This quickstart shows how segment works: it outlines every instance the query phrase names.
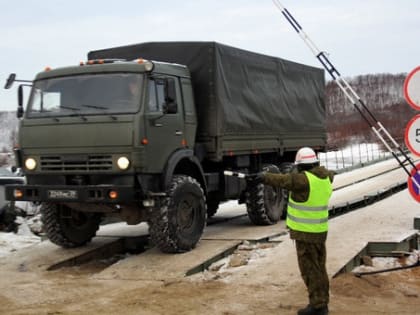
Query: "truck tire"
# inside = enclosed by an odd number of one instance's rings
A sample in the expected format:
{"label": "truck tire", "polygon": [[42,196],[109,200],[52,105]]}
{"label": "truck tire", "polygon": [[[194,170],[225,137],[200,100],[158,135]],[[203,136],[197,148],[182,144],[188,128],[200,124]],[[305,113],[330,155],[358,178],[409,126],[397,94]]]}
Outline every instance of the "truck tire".
{"label": "truck tire", "polygon": [[[259,184],[247,187],[247,199],[246,203],[248,216],[253,223],[257,225],[271,225],[277,223],[281,219],[284,210],[282,189],[272,187],[261,183]],[[268,165],[263,168],[266,171],[273,173],[279,173],[278,167],[274,165]]]}
{"label": "truck tire", "polygon": [[44,203],[41,207],[41,219],[43,226],[45,232],[50,241],[62,247],[71,248],[81,246],[87,243],[95,236],[100,224],[101,216],[97,213],[89,213],[77,211],[63,205],[52,203]]}
{"label": "truck tire", "polygon": [[202,235],[206,222],[206,215],[207,215],[205,194],[200,184],[194,178],[184,175],[175,175],[170,184],[161,208],[156,210],[151,216],[149,223],[150,227],[149,229],[151,241],[163,252],[170,253],[179,253],[188,251],[194,248],[200,239]]}

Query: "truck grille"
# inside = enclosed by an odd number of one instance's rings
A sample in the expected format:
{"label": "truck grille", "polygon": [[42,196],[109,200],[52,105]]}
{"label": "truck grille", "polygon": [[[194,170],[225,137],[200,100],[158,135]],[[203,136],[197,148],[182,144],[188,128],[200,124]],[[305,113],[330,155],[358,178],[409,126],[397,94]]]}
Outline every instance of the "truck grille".
{"label": "truck grille", "polygon": [[41,170],[44,171],[52,171],[56,172],[61,171],[107,171],[112,170],[112,155],[90,155],[88,156],[43,156],[40,158]]}

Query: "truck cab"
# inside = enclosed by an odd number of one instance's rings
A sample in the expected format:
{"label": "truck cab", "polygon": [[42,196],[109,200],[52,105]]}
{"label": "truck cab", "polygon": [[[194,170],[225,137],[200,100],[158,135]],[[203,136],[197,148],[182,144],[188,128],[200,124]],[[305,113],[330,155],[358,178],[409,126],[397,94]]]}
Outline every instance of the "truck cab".
{"label": "truck cab", "polygon": [[[184,174],[193,173],[195,179],[193,184],[199,187],[199,194],[205,194],[205,182],[198,162],[194,160],[192,150],[194,144],[197,125],[190,75],[188,69],[181,65],[155,62],[139,59],[134,61],[116,60],[93,60],[79,66],[44,71],[38,74],[33,82],[26,110],[20,123],[19,136],[19,147],[16,151],[17,165],[22,167],[27,179],[26,185],[12,185],[5,188],[8,200],[25,200],[42,204],[43,222],[50,240],[64,247],[81,246],[94,236],[104,214],[118,215],[130,224],[153,220],[151,210],[161,206],[176,169],[185,168]],[[187,221],[193,210],[186,209],[184,215]],[[205,204],[198,211],[205,218]],[[198,242],[193,236],[186,246],[192,242]],[[202,231],[204,222],[197,228]]]}

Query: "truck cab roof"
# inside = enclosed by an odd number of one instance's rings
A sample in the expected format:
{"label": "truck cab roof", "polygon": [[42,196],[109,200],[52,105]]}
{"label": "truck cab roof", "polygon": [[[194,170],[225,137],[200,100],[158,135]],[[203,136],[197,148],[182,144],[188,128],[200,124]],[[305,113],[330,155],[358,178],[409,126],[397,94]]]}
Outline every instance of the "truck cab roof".
{"label": "truck cab roof", "polygon": [[38,73],[35,80],[40,80],[55,77],[84,74],[101,73],[129,72],[138,73],[161,73],[183,77],[190,77],[190,73],[188,69],[185,65],[157,61],[153,61],[141,59],[134,60],[112,59],[98,59],[96,60],[90,60],[77,66],[59,67],[61,68],[52,69],[46,68],[45,71]]}

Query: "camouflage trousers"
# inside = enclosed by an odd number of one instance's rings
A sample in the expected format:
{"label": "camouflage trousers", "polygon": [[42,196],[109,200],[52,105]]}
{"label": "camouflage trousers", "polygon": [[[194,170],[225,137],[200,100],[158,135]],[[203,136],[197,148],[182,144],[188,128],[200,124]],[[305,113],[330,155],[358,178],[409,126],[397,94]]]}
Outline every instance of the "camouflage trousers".
{"label": "camouflage trousers", "polygon": [[319,243],[312,243],[296,240],[296,246],[299,268],[303,279],[308,290],[309,302],[310,305],[316,308],[320,307],[327,306],[329,302],[329,280],[326,269],[326,249],[325,242]]}

